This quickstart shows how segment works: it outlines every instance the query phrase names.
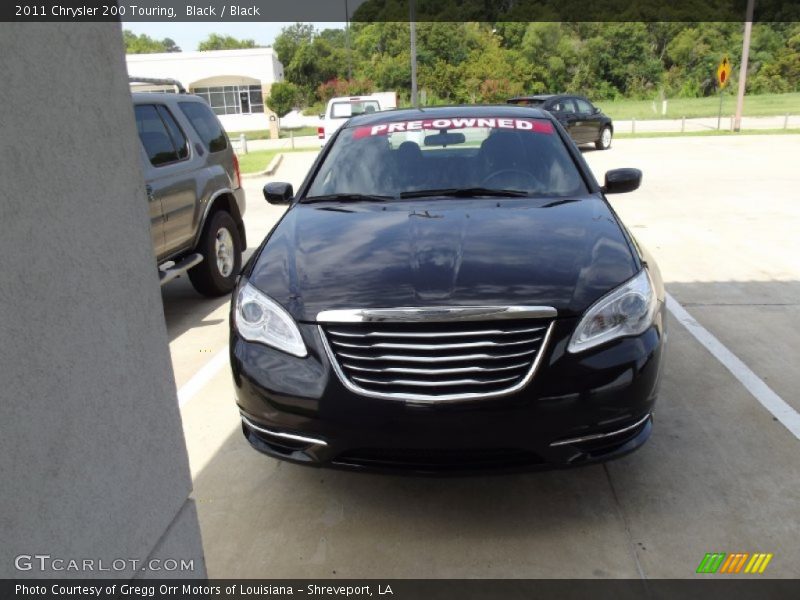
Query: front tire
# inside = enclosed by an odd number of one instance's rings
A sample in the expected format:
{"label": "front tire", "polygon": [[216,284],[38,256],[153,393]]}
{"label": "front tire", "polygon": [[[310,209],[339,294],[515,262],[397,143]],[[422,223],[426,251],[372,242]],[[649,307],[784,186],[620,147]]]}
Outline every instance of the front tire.
{"label": "front tire", "polygon": [[202,262],[188,271],[190,281],[197,292],[208,297],[216,297],[228,294],[233,290],[238,275],[241,268],[241,256],[242,250],[238,229],[232,217],[226,211],[217,211],[206,224],[196,250],[204,256]]}
{"label": "front tire", "polygon": [[610,148],[612,140],[612,131],[610,126],[607,125],[601,130],[599,139],[595,143],[595,147],[599,150],[606,150]]}

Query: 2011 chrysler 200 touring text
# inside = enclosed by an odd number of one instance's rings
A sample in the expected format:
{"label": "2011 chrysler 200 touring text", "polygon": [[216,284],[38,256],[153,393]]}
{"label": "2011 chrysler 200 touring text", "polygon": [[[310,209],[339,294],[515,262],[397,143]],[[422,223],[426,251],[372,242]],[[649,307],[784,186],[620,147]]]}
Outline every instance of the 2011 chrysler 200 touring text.
{"label": "2011 chrysler 200 touring text", "polygon": [[665,340],[664,288],[657,267],[621,223],[603,195],[637,189],[642,175],[637,169],[610,170],[601,188],[562,127],[547,113],[527,107],[476,106],[382,112],[351,119],[326,146],[296,195],[288,183],[268,183],[264,191],[268,201],[291,206],[244,268],[232,300],[230,355],[244,434],[255,449],[284,460],[335,467],[438,473],[577,465],[617,457],[636,449],[649,438]]}

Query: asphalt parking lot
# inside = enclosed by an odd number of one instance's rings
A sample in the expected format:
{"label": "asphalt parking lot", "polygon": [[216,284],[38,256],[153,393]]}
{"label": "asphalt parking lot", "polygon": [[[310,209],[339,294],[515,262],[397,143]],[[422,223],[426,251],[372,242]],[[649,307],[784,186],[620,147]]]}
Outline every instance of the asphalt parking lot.
{"label": "asphalt parking lot", "polygon": [[[586,151],[584,155],[600,181],[607,168],[630,166],[644,170],[643,186],[637,192],[612,198],[612,204],[639,241],[654,253],[675,304],[671,315],[666,369],[651,439],[639,452],[605,465],[519,475],[437,479],[361,474],[313,469],[278,462],[252,451],[241,435],[227,360],[227,300],[200,299],[183,278],[163,288],[164,307],[209,576],[230,578],[281,577],[570,577],[691,578],[706,552],[767,552],[775,555],[763,577],[797,577],[800,560],[800,465],[797,421],[800,408],[800,206],[794,158],[800,154],[800,135],[618,140],[608,152]],[[266,204],[259,190],[268,179],[246,179],[248,207],[245,217],[251,252],[283,211]],[[316,153],[289,153],[273,179],[299,184]]]}

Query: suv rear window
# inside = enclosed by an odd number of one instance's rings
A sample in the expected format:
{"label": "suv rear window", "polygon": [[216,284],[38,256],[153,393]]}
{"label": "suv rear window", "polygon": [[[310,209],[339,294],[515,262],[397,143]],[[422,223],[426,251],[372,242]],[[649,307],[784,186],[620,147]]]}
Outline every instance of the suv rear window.
{"label": "suv rear window", "polygon": [[353,101],[333,102],[331,109],[331,118],[348,118],[362,114],[376,112],[380,110],[379,102],[372,100],[367,100],[365,101]]}
{"label": "suv rear window", "polygon": [[172,117],[164,107],[152,105],[136,105],[135,110],[137,129],[141,142],[152,165],[157,167],[179,161],[188,157],[188,147],[185,137]]}
{"label": "suv rear window", "polygon": [[181,110],[187,118],[205,146],[212,153],[224,150],[228,147],[227,138],[221,125],[216,117],[208,106],[199,102],[179,102],[179,106]]}

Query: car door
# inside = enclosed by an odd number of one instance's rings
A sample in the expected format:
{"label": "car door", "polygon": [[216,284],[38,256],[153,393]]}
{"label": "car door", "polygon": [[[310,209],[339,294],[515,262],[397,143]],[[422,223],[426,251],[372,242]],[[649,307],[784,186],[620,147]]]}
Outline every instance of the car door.
{"label": "car door", "polygon": [[577,110],[577,128],[582,142],[593,142],[599,139],[601,122],[599,111],[595,111],[594,107],[590,102],[583,98],[578,97],[574,99]]}
{"label": "car door", "polygon": [[187,138],[166,106],[159,104],[142,104],[135,107],[138,133],[148,159],[145,173],[152,197],[159,201],[163,212],[163,229],[164,239],[163,250],[160,255],[173,253],[190,245],[194,238],[193,222],[197,197],[196,182],[193,173],[192,155]]}
{"label": "car door", "polygon": [[551,101],[547,110],[552,113],[567,131],[572,139],[577,141],[576,136],[577,131],[576,126],[577,121],[576,108],[573,99],[568,97],[561,97]]}

